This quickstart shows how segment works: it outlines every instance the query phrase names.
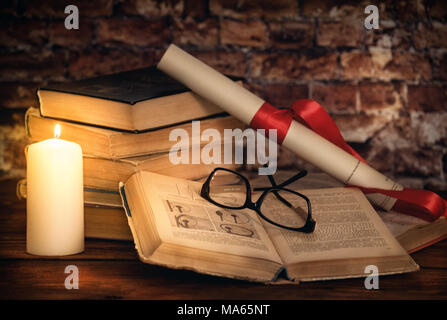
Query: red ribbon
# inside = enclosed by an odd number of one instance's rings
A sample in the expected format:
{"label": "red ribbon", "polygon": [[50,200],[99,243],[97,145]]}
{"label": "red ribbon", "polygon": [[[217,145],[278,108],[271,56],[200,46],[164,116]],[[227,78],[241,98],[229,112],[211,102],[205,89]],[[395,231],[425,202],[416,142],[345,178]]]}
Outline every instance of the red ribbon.
{"label": "red ribbon", "polygon": [[[358,153],[349,146],[343,138],[336,124],[330,116],[316,101],[308,99],[297,100],[290,109],[279,109],[265,102],[257,112],[251,121],[250,126],[254,129],[265,129],[268,136],[268,129],[277,129],[277,142],[281,145],[286,136],[292,121],[295,120],[306,126],[327,140],[331,142],[363,162],[367,163]],[[380,193],[397,199],[392,209],[399,212],[418,217],[427,221],[433,221],[443,215],[447,217],[447,201],[435,193],[427,190],[418,190],[405,188],[399,191],[374,188],[366,188],[357,186],[366,194],[371,193]]]}

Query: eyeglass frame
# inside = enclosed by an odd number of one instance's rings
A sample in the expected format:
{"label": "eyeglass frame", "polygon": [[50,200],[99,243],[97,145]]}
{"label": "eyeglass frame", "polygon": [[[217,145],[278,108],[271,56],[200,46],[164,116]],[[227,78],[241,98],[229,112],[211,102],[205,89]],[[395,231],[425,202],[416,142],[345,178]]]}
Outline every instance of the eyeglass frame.
{"label": "eyeglass frame", "polygon": [[[252,188],[248,179],[238,172],[226,168],[216,167],[210,174],[202,186],[200,196],[219,207],[232,210],[241,210],[247,208],[253,210],[264,220],[278,227],[293,231],[308,233],[312,233],[315,229],[316,222],[312,218],[311,204],[309,198],[302,194],[293,190],[283,187],[303,177],[307,174],[306,170],[301,171],[301,172],[278,185],[276,183],[272,175],[267,175],[272,185],[271,187],[254,188],[253,191],[263,191],[261,195],[256,202],[252,202]],[[307,205],[307,217],[304,226],[296,228],[282,225],[271,220],[262,213],[260,209],[265,198],[268,193],[271,192],[281,201],[289,207],[293,207],[290,203],[278,194],[278,192],[283,190],[296,195],[304,199]],[[244,182],[246,187],[246,198],[244,204],[237,207],[233,207],[221,204],[213,200],[209,195],[210,189],[210,184],[215,172],[220,170],[235,174],[241,178]]]}

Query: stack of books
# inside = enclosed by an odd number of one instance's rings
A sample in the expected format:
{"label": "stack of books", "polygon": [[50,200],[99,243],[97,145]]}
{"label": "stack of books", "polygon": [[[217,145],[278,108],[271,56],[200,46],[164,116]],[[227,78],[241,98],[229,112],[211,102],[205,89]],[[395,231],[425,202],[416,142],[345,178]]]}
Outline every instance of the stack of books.
{"label": "stack of books", "polygon": [[[202,148],[210,142],[192,139],[192,121],[200,119],[200,130],[215,129],[224,137],[224,129],[245,129],[245,125],[159,71],[154,67],[142,69],[40,88],[37,92],[40,104],[40,108],[31,108],[26,112],[25,121],[26,133],[31,143],[53,138],[56,124],[61,126],[61,138],[78,143],[83,149],[84,165],[85,233],[87,237],[120,240],[133,240],[118,188],[120,181],[125,182],[137,171],[148,171],[177,179],[198,180],[206,178],[216,164],[193,164],[191,160],[192,149]],[[408,252],[414,252],[439,241],[447,237],[447,220],[443,218],[431,223],[401,214],[379,212],[380,216],[390,230]],[[183,129],[190,137],[189,144],[183,147],[189,151],[190,161],[184,164],[175,164],[171,162],[169,156],[176,141],[170,141],[170,133],[176,129]],[[325,175],[320,179],[316,173],[300,180],[295,187],[301,189],[326,188],[341,187],[340,183]],[[26,180],[20,180],[17,187],[17,193],[20,198],[26,197]],[[279,181],[283,181],[296,172],[278,172],[275,175]],[[241,165],[221,163],[217,166],[240,170]],[[223,141],[217,141],[222,147]]]}
{"label": "stack of books", "polygon": [[[197,180],[207,176],[215,164],[194,164],[190,161],[184,164],[175,164],[170,161],[170,151],[177,141],[170,141],[170,133],[175,129],[183,129],[190,136],[190,143],[181,147],[189,150],[190,158],[192,149],[200,148],[210,142],[192,139],[192,121],[200,119],[200,130],[215,129],[224,137],[224,129],[245,128],[244,124],[225,113],[221,109],[193,93],[179,83],[153,67],[141,69],[40,88],[37,92],[40,108],[31,108],[26,112],[25,121],[26,132],[30,143],[53,138],[55,125],[60,124],[62,139],[78,143],[82,147],[84,160],[84,187],[86,236],[90,237],[132,240],[118,190],[119,181],[126,181],[131,175],[140,170],[145,170],[170,176],[192,180]],[[21,180],[18,185],[18,195],[24,197],[26,194],[26,180]],[[237,170],[237,165],[222,164],[221,166]],[[223,140],[212,142],[223,144]]]}

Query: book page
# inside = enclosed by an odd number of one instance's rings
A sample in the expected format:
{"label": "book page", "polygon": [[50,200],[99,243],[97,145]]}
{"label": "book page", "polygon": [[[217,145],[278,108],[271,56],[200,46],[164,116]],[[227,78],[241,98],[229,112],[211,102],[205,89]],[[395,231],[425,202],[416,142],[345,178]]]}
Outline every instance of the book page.
{"label": "book page", "polygon": [[[316,189],[329,188],[340,187],[344,187],[344,184],[324,173],[308,173],[308,174],[285,187],[293,190]],[[300,172],[296,170],[277,170],[273,177],[276,183],[279,184],[285,181]],[[250,179],[250,182],[253,188],[260,187],[270,187],[271,184],[267,176],[255,175],[254,178]]]}
{"label": "book page", "polygon": [[[383,210],[376,210],[380,217],[394,237],[398,238],[400,236],[404,234],[408,231],[418,227],[421,228],[430,224],[429,223],[421,219],[408,215],[391,210],[387,212]],[[311,173],[287,186],[289,188],[293,190],[304,189],[315,189],[339,187],[343,187],[343,184],[328,175],[324,173]],[[277,171],[274,176],[277,183],[281,183],[299,172],[295,171]],[[251,180],[252,185],[257,187],[264,186],[268,186],[270,183],[266,176],[257,176],[255,179]]]}
{"label": "book page", "polygon": [[[262,258],[282,264],[280,257],[255,212],[250,210],[229,210],[215,206],[200,196],[201,183],[156,174],[142,171],[140,175],[142,188],[153,212],[160,237],[163,242],[196,248],[249,257]],[[226,195],[229,199],[240,195],[231,193]]]}
{"label": "book page", "polygon": [[[404,248],[408,250],[413,250],[413,247],[408,247],[401,240],[402,237],[406,237],[408,232],[411,231],[420,231],[429,226],[430,223],[421,219],[405,214],[391,210],[387,212],[383,210],[377,210],[377,212],[388,229]],[[341,187],[344,185],[328,175],[324,173],[309,173],[309,174],[286,187],[293,190],[304,189],[315,189]],[[299,172],[295,170],[280,170],[275,173],[275,179],[277,183],[281,183]],[[268,186],[270,183],[266,176],[257,176],[251,180],[252,185],[259,187],[263,186]],[[443,234],[434,234],[431,238],[427,236],[428,242],[441,236]],[[414,237],[420,240],[419,232]]]}
{"label": "book page", "polygon": [[429,225],[430,223],[419,218],[404,214],[394,211],[385,212],[385,211],[380,210],[377,211],[379,215],[390,231],[395,237],[399,236],[414,228]]}
{"label": "book page", "polygon": [[[290,264],[309,261],[315,261],[354,258],[380,257],[406,255],[406,253],[394,238],[360,190],[352,188],[330,188],[299,191],[309,197],[312,207],[312,216],[316,222],[316,227],[314,233],[306,234],[276,227],[266,222],[265,227],[285,264]],[[294,219],[283,215],[282,211],[277,211],[278,219]],[[303,200],[303,209],[305,204]]]}

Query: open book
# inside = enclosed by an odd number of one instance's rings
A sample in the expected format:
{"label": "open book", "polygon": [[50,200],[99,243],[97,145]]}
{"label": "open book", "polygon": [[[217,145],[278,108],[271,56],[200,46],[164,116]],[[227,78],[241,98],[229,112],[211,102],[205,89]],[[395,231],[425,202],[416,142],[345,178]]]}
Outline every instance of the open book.
{"label": "open book", "polygon": [[[276,227],[261,219],[251,210],[228,210],[216,207],[199,196],[202,183],[141,171],[132,176],[125,184],[120,184],[120,192],[139,256],[142,262],[221,276],[263,282],[272,282],[281,277],[297,282],[366,276],[364,267],[376,265],[380,275],[418,271],[418,266],[393,237],[365,197],[357,188],[337,188],[304,190],[300,191],[310,198],[312,205],[312,214],[317,223],[315,233],[305,234]],[[238,197],[243,195],[234,193],[227,196]]]}
{"label": "open book", "polygon": [[[418,218],[400,213],[392,210],[388,212],[378,209],[377,212],[385,224],[404,249],[409,253],[415,252],[442,240],[447,238],[447,220],[444,216],[431,223]],[[315,189],[341,187],[345,185],[324,173],[311,173],[288,186],[293,189]],[[296,171],[289,171],[283,170],[275,172],[275,178],[279,181],[284,181],[296,173]],[[257,176],[250,182],[255,186],[263,186],[269,183],[267,176]]]}

